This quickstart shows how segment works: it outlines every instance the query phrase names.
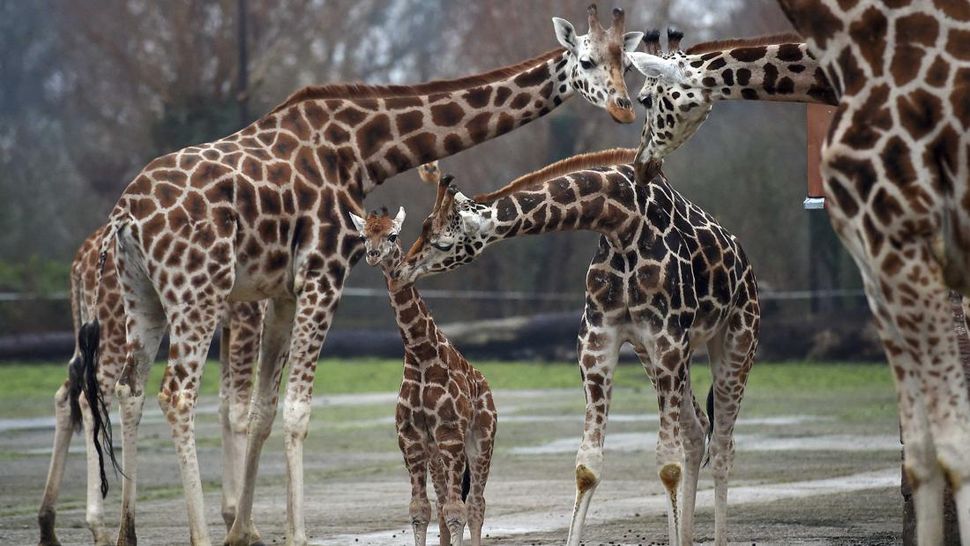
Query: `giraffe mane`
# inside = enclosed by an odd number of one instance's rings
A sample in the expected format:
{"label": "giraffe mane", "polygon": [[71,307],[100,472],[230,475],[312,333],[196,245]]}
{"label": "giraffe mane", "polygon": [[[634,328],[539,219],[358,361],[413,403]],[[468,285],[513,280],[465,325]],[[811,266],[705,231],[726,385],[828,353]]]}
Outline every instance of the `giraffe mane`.
{"label": "giraffe mane", "polygon": [[800,43],[805,41],[799,34],[792,32],[786,32],[747,38],[741,38],[718,40],[699,43],[692,46],[684,52],[689,55],[699,54],[717,51],[721,51],[739,48],[784,44],[787,43]]}
{"label": "giraffe mane", "polygon": [[529,68],[537,66],[562,54],[566,50],[560,47],[546,52],[527,60],[479,74],[448,80],[440,80],[410,85],[371,85],[360,83],[346,83],[306,86],[293,93],[282,103],[273,109],[270,115],[300,102],[310,100],[360,98],[393,98],[419,96],[437,93],[446,93],[492,83],[508,78]]}
{"label": "giraffe mane", "polygon": [[473,200],[480,203],[487,204],[517,191],[525,187],[576,171],[594,167],[632,163],[638,151],[630,148],[614,148],[605,150],[576,155],[553,163],[531,173],[519,177],[503,187],[495,191],[475,196]]}

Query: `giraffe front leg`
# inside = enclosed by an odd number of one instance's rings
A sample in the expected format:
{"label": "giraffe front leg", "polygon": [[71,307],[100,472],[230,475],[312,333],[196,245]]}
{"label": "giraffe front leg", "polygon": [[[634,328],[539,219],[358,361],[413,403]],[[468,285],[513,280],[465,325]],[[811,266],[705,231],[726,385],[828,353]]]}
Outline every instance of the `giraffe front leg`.
{"label": "giraffe front leg", "polygon": [[427,496],[428,453],[425,447],[426,438],[420,431],[415,428],[410,420],[410,411],[399,404],[397,411],[398,421],[397,425],[398,435],[398,441],[411,482],[411,499],[409,505],[409,516],[414,535],[415,546],[425,546],[427,538],[427,530],[431,517],[431,505]]}
{"label": "giraffe front leg", "polygon": [[303,508],[304,492],[303,467],[303,445],[307,433],[311,409],[311,399],[317,361],[335,310],[344,279],[340,277],[336,279],[324,279],[306,283],[298,299],[290,348],[290,368],[284,410],[283,428],[286,455],[287,485],[287,545],[303,546],[307,543]]}
{"label": "giraffe front leg", "polygon": [[262,448],[271,431],[272,424],[276,414],[279,395],[280,380],[288,353],[295,312],[295,302],[288,299],[277,299],[271,301],[266,310],[261,337],[258,375],[250,405],[247,430],[247,441],[240,492],[235,519],[225,541],[225,546],[248,546],[262,543],[252,520],[252,510],[255,492],[255,482]]}
{"label": "giraffe front leg", "polygon": [[586,404],[584,431],[580,447],[577,453],[575,470],[576,486],[576,496],[567,541],[568,546],[580,546],[586,514],[594,492],[602,477],[603,446],[612,388],[612,378],[617,362],[620,343],[614,330],[600,324],[594,325],[588,318],[590,313],[587,309],[582,322],[578,344],[579,365],[584,385]]}

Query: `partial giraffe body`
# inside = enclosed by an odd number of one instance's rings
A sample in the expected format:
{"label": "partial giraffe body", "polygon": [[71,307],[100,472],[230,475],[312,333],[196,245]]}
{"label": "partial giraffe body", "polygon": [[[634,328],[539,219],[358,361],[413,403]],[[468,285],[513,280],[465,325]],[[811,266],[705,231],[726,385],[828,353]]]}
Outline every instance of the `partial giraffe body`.
{"label": "partial giraffe body", "polygon": [[[491,139],[547,114],[577,92],[619,121],[632,121],[634,116],[622,76],[627,65],[623,53],[638,46],[642,33],[623,33],[623,10],[614,10],[612,27],[604,30],[592,10],[589,34],[580,37],[570,23],[557,19],[554,24],[561,48],[518,64],[471,77],[410,86],[331,85],[300,90],[259,121],[223,139],[183,149],[150,162],[124,192],[112,212],[101,250],[117,246],[116,265],[126,312],[129,355],[116,390],[122,406],[123,465],[126,475],[135,475],[137,425],[144,401],[144,383],[164,331],[169,331],[171,343],[159,402],[173,434],[187,504],[189,536],[193,545],[210,545],[195,443],[194,414],[206,350],[225,302],[271,299],[263,326],[259,373],[251,409],[243,481],[236,517],[225,543],[246,546],[261,540],[251,521],[259,459],[276,412],[284,365],[288,365],[283,421],[287,483],[287,544],[307,544],[303,507],[303,446],[308,427],[316,363],[349,272],[363,250],[348,213],[361,208],[363,197],[389,176]],[[136,543],[133,482],[124,480],[120,544]]]}
{"label": "partial giraffe body", "polygon": [[633,51],[627,55],[635,67],[647,77],[636,98],[647,110],[637,162],[643,179],[649,181],[659,172],[663,159],[691,138],[706,119],[715,101],[734,99],[835,104],[834,93],[824,73],[796,34],[782,34],[752,38],[701,43],[684,50],[679,47],[683,34],[668,30],[668,50],[663,52],[660,46],[660,32],[655,30],[645,34],[646,53]]}
{"label": "partial giraffe body", "polygon": [[[621,345],[632,344],[656,390],[660,417],[657,450],[657,470],[668,496],[669,537],[672,545],[692,545],[694,506],[698,472],[705,453],[705,436],[710,434],[709,452],[715,482],[715,543],[726,545],[727,482],[733,459],[733,430],[758,341],[760,314],[755,275],[737,240],[709,215],[683,197],[660,177],[645,184],[636,184],[632,162],[636,151],[620,149],[575,156],[523,177],[494,192],[470,199],[451,188],[442,190],[420,236],[397,271],[397,282],[407,283],[426,275],[451,270],[475,259],[488,245],[513,237],[571,230],[593,230],[602,234],[599,247],[587,274],[586,305],[579,336],[577,353],[587,402],[584,434],[576,460],[577,495],[567,544],[579,546],[585,517],[593,493],[603,477],[603,445],[615,370]],[[696,402],[688,374],[692,353],[703,345],[710,355],[713,380],[712,417],[706,416]]]}
{"label": "partial giraffe body", "polygon": [[[822,152],[822,166],[827,208],[833,227],[860,268],[867,295],[895,379],[905,457],[904,467],[912,487],[917,518],[917,539],[922,546],[943,543],[942,495],[946,479],[954,490],[963,545],[970,545],[970,484],[970,404],[949,303],[949,288],[970,294],[970,120],[970,4],[964,1],[899,0],[893,1],[780,0],[780,4],[806,43],[754,47],[747,59],[726,51],[712,51],[713,58],[726,56],[753,73],[773,51],[790,51],[793,63],[823,74],[829,90],[816,96],[778,93],[762,89],[749,98],[799,101],[816,100],[838,106]],[[683,84],[696,91],[707,77],[716,80],[726,67],[712,67],[709,61],[681,72],[662,60],[631,53],[633,64],[664,81],[664,97]],[[665,144],[645,135],[642,154],[646,165],[653,146],[663,151]],[[710,93],[710,97],[745,98],[736,79],[730,94]],[[678,126],[677,144],[686,140],[697,127]],[[656,118],[656,100],[646,119]]]}
{"label": "partial giraffe body", "polygon": [[[232,522],[239,490],[248,420],[247,416],[252,374],[259,348],[259,331],[262,319],[260,304],[241,302],[230,304],[222,321],[223,326],[221,352],[220,413],[223,430],[223,513],[227,528]],[[114,249],[110,248],[105,257],[105,272],[101,281],[100,290],[96,290],[100,243],[106,228],[102,226],[88,237],[77,251],[71,267],[70,301],[75,332],[84,323],[96,317],[100,324],[99,360],[96,372],[96,381],[106,406],[110,409],[115,385],[122,371],[125,359],[125,334],[124,313],[117,276],[114,272]],[[102,546],[114,543],[104,523],[101,471],[93,441],[93,416],[87,396],[81,391],[75,398],[77,405],[73,410],[71,390],[79,391],[75,378],[80,379],[87,370],[80,371],[80,349],[76,348],[68,379],[54,396],[55,414],[54,447],[44,495],[39,512],[40,546],[51,546],[59,543],[55,533],[56,502],[59,495],[67,454],[75,427],[74,421],[81,419],[85,433],[87,457],[87,485],[86,520],[96,545]]]}
{"label": "partial giraffe body", "polygon": [[470,529],[472,546],[480,546],[485,509],[484,491],[488,476],[497,423],[497,414],[489,387],[483,375],[464,358],[437,327],[428,309],[413,283],[399,283],[394,279],[395,271],[401,262],[402,252],[397,240],[404,217],[403,207],[393,220],[386,212],[369,214],[366,218],[351,216],[364,240],[367,263],[381,267],[386,277],[390,299],[405,347],[404,376],[396,410],[398,441],[411,479],[412,495],[409,510],[416,546],[424,546],[431,512],[426,483],[429,470],[437,493],[440,540],[441,545],[461,545],[466,520]]}

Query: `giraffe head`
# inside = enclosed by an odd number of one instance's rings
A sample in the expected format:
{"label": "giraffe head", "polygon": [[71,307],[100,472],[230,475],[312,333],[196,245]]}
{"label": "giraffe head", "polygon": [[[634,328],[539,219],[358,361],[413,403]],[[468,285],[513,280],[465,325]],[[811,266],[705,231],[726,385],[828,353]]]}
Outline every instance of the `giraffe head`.
{"label": "giraffe head", "polygon": [[355,226],[364,241],[366,262],[372,266],[380,265],[386,270],[390,270],[396,267],[401,257],[401,250],[397,241],[405,216],[405,210],[401,206],[395,217],[391,218],[386,208],[370,212],[365,219],[353,213],[349,214]]}
{"label": "giraffe head", "polygon": [[614,7],[612,24],[609,29],[602,27],[598,17],[595,3],[588,8],[589,33],[580,37],[571,23],[563,18],[553,18],[557,39],[567,51],[568,65],[566,69],[569,85],[593,105],[605,108],[614,120],[621,123],[631,123],[636,117],[624,80],[624,74],[631,64],[625,53],[636,50],[643,35],[640,31],[624,33],[625,14],[622,9]]}
{"label": "giraffe head", "polygon": [[646,33],[644,40],[647,52],[633,52],[626,54],[635,68],[647,77],[636,99],[647,109],[636,162],[638,177],[645,183],[659,173],[664,158],[687,141],[707,118],[713,106],[714,98],[709,90],[700,84],[700,78],[695,76],[687,55],[679,48],[683,33],[668,29],[668,48],[664,53],[660,46],[660,32],[656,30]]}
{"label": "giraffe head", "polygon": [[410,283],[423,276],[450,270],[475,259],[484,249],[487,243],[494,236],[496,224],[488,206],[476,202],[462,194],[452,183],[452,175],[445,175],[440,180],[435,205],[423,224],[421,234],[393,274],[400,283]]}

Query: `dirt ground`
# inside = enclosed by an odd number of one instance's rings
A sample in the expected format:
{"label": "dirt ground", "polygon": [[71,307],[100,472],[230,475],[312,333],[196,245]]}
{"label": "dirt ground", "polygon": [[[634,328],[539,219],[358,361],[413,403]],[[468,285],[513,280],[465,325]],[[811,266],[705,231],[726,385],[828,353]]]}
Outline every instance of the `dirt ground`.
{"label": "dirt ground", "polygon": [[[804,396],[773,397],[771,393],[750,394],[738,426],[736,463],[729,493],[729,535],[735,544],[900,544],[899,449],[892,392],[859,400],[830,399],[822,392]],[[407,517],[409,485],[397,448],[392,420],[394,393],[318,397],[305,450],[307,525],[312,544],[343,545],[413,545]],[[500,417],[496,454],[486,496],[489,505],[484,530],[489,544],[560,544],[564,542],[574,494],[573,463],[582,428],[583,396],[578,389],[495,392]],[[598,488],[589,514],[585,543],[620,545],[665,543],[667,518],[653,454],[657,423],[655,397],[648,389],[616,388],[606,447],[605,479]],[[37,544],[36,511],[48,465],[52,432],[50,418],[0,419],[0,540],[5,544]],[[150,400],[141,429],[137,530],[141,544],[186,544],[188,537],[177,466],[166,423]],[[282,439],[275,432],[263,457],[255,510],[256,523],[268,544],[282,544],[285,521]],[[197,430],[212,540],[219,544],[226,533],[219,512],[220,442],[214,400],[210,398],[200,407]],[[84,521],[83,442],[75,437],[58,513],[58,535],[64,544],[91,543]],[[708,543],[714,538],[711,473],[702,470],[695,540]],[[120,483],[114,478],[105,509],[109,522],[118,523]],[[436,530],[431,526],[428,543],[437,544]]]}

